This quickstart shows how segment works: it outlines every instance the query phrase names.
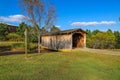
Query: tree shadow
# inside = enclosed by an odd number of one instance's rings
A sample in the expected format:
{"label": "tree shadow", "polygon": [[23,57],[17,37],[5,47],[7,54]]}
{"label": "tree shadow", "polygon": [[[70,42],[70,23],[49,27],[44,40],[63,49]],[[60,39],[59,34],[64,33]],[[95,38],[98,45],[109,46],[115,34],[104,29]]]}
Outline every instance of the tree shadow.
{"label": "tree shadow", "polygon": [[24,54],[24,51],[3,51],[5,52],[0,52],[0,56],[4,56],[11,55]]}
{"label": "tree shadow", "polygon": [[48,48],[49,49],[59,51],[57,50],[64,49],[71,49],[71,44],[72,46],[71,39],[70,38],[66,38],[63,36],[59,36],[55,35],[57,36],[52,36],[49,38],[47,39],[50,41],[46,41],[46,39],[44,40],[43,38],[42,43],[42,45]]}
{"label": "tree shadow", "polygon": [[[19,51],[6,51],[0,52],[0,56],[5,56],[12,55],[25,54],[25,52],[23,51],[17,50]],[[46,49],[43,50],[42,49],[40,54],[52,53],[57,52],[56,50]],[[39,52],[37,50],[33,50],[33,51],[27,53],[30,54],[37,54]]]}
{"label": "tree shadow", "polygon": [[11,50],[11,46],[0,46],[0,52],[2,52]]}

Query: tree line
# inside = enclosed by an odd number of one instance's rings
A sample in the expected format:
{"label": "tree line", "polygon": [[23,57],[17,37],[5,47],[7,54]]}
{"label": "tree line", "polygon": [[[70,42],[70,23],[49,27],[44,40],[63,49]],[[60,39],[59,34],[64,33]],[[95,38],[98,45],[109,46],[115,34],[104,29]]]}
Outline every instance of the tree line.
{"label": "tree line", "polygon": [[120,49],[120,32],[118,31],[113,31],[110,29],[106,30],[108,31],[93,30],[95,31],[87,30],[86,29],[87,35],[87,42],[86,40],[87,44],[87,47],[91,48],[100,49]]}
{"label": "tree line", "polygon": [[[10,25],[9,25],[5,23],[0,23],[0,41],[19,41],[17,42],[22,41],[24,41],[25,35],[24,34],[26,27],[28,30],[28,42],[38,42],[37,36],[37,32],[36,34],[34,30],[34,27],[31,26],[26,24],[23,22],[19,24],[16,28],[15,32],[10,30]],[[48,32],[52,32],[59,31],[61,30],[57,27],[53,25],[50,29],[50,31],[46,30],[43,26],[40,30],[40,32],[43,34]]]}
{"label": "tree line", "polygon": [[[103,49],[120,49],[120,32],[118,31],[113,31],[109,29],[105,32],[104,30],[104,32],[99,30],[90,31],[92,30],[86,30],[87,34],[87,42],[86,40],[87,44],[86,42],[88,48]],[[34,32],[34,27],[31,26],[26,24],[23,21],[22,24],[21,22],[17,28],[16,27],[16,32],[13,32],[9,30],[9,25],[8,25],[4,23],[0,23],[0,41],[24,41],[25,37],[24,32],[26,27],[29,31],[28,32],[28,42],[36,42],[37,44],[38,40],[37,37],[37,33]],[[58,27],[54,26],[52,26],[49,31],[44,28],[45,27],[40,28],[40,32],[43,34],[49,32],[53,32],[60,31],[60,29]]]}

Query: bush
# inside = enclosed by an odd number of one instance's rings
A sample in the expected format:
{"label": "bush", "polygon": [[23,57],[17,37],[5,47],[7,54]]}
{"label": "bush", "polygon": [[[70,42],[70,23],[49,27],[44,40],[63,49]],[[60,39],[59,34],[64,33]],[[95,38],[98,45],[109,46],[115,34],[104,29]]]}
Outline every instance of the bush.
{"label": "bush", "polygon": [[0,45],[0,52],[7,51],[9,51],[13,49],[20,48],[24,48],[24,43],[22,42],[1,42]]}
{"label": "bush", "polygon": [[[24,49],[25,47],[24,42],[1,42],[0,45],[0,52],[13,50],[14,49],[19,49],[17,48]],[[31,52],[32,52],[36,51],[38,46],[37,43],[28,43],[28,51]]]}
{"label": "bush", "polygon": [[11,50],[11,46],[10,45],[6,46],[1,46],[0,44],[0,52],[7,51]]}
{"label": "bush", "polygon": [[23,38],[17,34],[15,33],[9,33],[7,36],[7,37],[9,40],[10,41],[23,41]]}
{"label": "bush", "polygon": [[38,46],[37,43],[29,43],[28,46],[28,50],[33,51],[35,51],[36,50]]}
{"label": "bush", "polygon": [[87,37],[87,46],[91,48],[100,49],[111,49],[115,48],[115,43],[116,45],[115,39],[115,35],[110,31],[106,31],[108,32],[99,32],[95,34],[93,34],[89,37]]}

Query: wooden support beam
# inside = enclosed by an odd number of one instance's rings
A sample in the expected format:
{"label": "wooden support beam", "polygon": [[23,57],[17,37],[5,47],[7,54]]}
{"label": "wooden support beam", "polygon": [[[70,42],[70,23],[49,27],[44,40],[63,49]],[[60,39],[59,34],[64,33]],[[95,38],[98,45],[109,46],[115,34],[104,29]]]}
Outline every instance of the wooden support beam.
{"label": "wooden support beam", "polygon": [[84,34],[84,48],[86,48],[86,34]]}
{"label": "wooden support beam", "polygon": [[71,51],[73,48],[73,34],[71,34]]}

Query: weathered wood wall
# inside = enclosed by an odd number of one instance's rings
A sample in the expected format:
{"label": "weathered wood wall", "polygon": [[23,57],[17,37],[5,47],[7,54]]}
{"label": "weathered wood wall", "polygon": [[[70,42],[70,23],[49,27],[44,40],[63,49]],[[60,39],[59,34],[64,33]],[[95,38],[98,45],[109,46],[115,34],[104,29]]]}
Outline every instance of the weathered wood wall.
{"label": "weathered wood wall", "polygon": [[85,48],[86,46],[86,33],[81,30],[78,30],[74,32],[69,34],[54,35],[45,35],[41,37],[41,42],[42,40],[41,44],[46,47],[50,49],[58,50],[61,49],[70,49],[78,47]]}
{"label": "weathered wood wall", "polygon": [[42,36],[41,39],[42,42],[41,42],[43,46],[47,47],[47,48],[56,50],[61,49],[72,49],[72,35],[71,34],[67,34],[65,35],[58,35],[46,36]]}

